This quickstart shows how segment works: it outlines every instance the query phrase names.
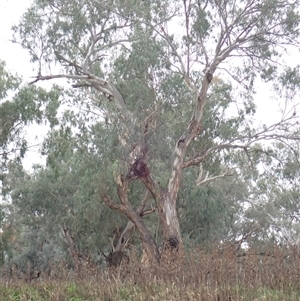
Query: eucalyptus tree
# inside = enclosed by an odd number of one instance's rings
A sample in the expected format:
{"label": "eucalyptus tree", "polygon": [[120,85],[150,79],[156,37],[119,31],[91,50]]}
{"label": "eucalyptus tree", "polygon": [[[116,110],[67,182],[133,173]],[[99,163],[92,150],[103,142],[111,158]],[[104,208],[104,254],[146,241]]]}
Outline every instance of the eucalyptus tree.
{"label": "eucalyptus tree", "polygon": [[12,74],[5,69],[5,63],[0,60],[0,107],[1,111],[0,118],[0,138],[1,172],[2,176],[6,169],[8,162],[12,160],[19,162],[24,156],[29,147],[33,146],[28,144],[28,140],[26,134],[26,127],[32,124],[39,124],[48,121],[51,126],[57,124],[56,111],[59,105],[58,98],[61,90],[57,87],[53,87],[49,92],[39,87],[22,84],[22,79],[18,76]]}
{"label": "eucalyptus tree", "polygon": [[[91,100],[99,110],[99,121],[105,127],[110,138],[109,146],[103,136],[98,139],[105,145],[99,149],[99,155],[102,159],[103,178],[99,185],[100,196],[107,206],[124,214],[134,224],[140,235],[145,253],[150,260],[160,260],[160,255],[152,234],[146,226],[138,209],[134,210],[130,200],[132,187],[136,181],[155,199],[164,241],[164,250],[182,250],[182,236],[176,207],[184,170],[200,166],[196,183],[200,185],[217,178],[226,177],[235,166],[230,164],[218,174],[210,175],[202,169],[207,160],[226,150],[241,150],[250,156],[253,142],[265,139],[299,139],[299,132],[293,128],[296,116],[285,115],[276,125],[254,128],[246,117],[254,113],[255,80],[260,77],[265,81],[273,81],[281,98],[290,97],[289,88],[297,87],[297,67],[283,65],[278,62],[291,47],[299,48],[299,1],[263,1],[257,0],[235,1],[212,0],[204,1],[181,0],[171,1],[125,1],[121,0],[107,1],[35,0],[23,16],[19,25],[14,28],[17,41],[30,52],[32,60],[36,65],[37,74],[33,82],[63,78],[67,79],[83,101]],[[211,132],[204,120],[216,119],[217,129]],[[111,181],[115,182],[117,194],[109,190]]]}
{"label": "eucalyptus tree", "polygon": [[[18,166],[11,168],[8,176],[14,183],[10,188],[11,202],[17,219],[14,223],[19,229],[19,233],[11,244],[14,249],[9,264],[16,263],[20,268],[26,269],[26,264],[30,263],[33,268],[42,271],[50,271],[49,261],[55,265],[61,261],[69,264],[77,271],[91,258],[94,262],[102,247],[105,231],[105,215],[109,215],[101,206],[97,206],[99,201],[94,201],[95,197],[93,181],[88,173],[95,172],[95,167],[91,166],[91,162],[80,159],[80,154],[76,154],[76,149],[72,148],[66,154],[71,159],[57,164],[56,168],[37,166],[31,174],[27,173]],[[96,230],[102,228],[102,235]]]}
{"label": "eucalyptus tree", "polygon": [[299,192],[299,148],[298,143],[291,142],[287,144],[281,142],[277,142],[271,147],[266,148],[264,153],[257,150],[261,154],[257,157],[260,161],[260,165],[255,178],[256,181],[251,180],[251,194],[245,200],[245,205],[242,211],[240,221],[236,222],[239,224],[239,235],[247,237],[247,241],[250,246],[264,245],[272,242],[281,245],[299,247]]}
{"label": "eucalyptus tree", "polygon": [[[19,117],[18,111],[16,109],[16,103],[7,100],[8,96],[18,89],[22,81],[18,77],[13,75],[5,70],[5,64],[2,60],[0,63],[0,82],[1,88],[0,92],[1,106],[0,142],[1,162],[1,170],[2,170],[9,154],[18,151],[20,157],[24,152],[25,147],[26,143],[20,139],[13,139],[13,137],[18,135],[21,127],[19,123],[20,122]],[[15,141],[16,145],[9,148],[9,144]]]}
{"label": "eucalyptus tree", "polygon": [[0,60],[0,188],[1,186],[0,196],[0,264],[4,263],[4,261],[12,255],[12,242],[18,230],[14,222],[14,208],[11,206],[9,194],[14,183],[8,177],[9,170],[16,164],[20,165],[22,160],[29,149],[35,145],[30,144],[26,131],[29,125],[42,123],[48,121],[49,126],[53,126],[57,123],[56,112],[59,103],[58,98],[60,95],[60,88],[54,87],[47,91],[41,88],[24,84],[19,76],[12,73],[6,70],[5,62]]}

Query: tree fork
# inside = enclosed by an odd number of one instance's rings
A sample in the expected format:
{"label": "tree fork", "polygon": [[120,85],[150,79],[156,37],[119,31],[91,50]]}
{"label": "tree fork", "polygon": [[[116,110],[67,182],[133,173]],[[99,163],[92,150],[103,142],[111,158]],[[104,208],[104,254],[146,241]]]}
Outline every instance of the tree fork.
{"label": "tree fork", "polygon": [[101,196],[106,205],[110,208],[118,211],[126,216],[135,226],[139,233],[142,242],[142,246],[146,253],[149,261],[159,263],[160,261],[160,255],[156,244],[152,235],[144,223],[141,215],[133,210],[128,200],[128,186],[130,179],[120,176],[118,180],[118,189],[117,187],[118,194],[120,201],[120,205],[111,200],[109,196],[102,193]]}

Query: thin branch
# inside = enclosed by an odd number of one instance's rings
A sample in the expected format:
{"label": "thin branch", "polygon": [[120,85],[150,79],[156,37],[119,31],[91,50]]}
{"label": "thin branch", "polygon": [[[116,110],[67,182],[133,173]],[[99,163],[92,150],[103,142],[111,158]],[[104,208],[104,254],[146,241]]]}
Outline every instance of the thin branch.
{"label": "thin branch", "polygon": [[[263,140],[275,140],[279,141],[286,140],[300,140],[300,134],[288,135],[286,133],[280,134],[271,132],[275,131],[280,125],[284,125],[282,120],[281,122],[274,124],[270,126],[264,130],[250,135],[240,136],[232,140],[227,143],[222,144],[213,146],[202,153],[187,161],[183,162],[182,167],[183,169],[188,167],[197,165],[206,160],[210,156],[212,152],[221,150],[226,149],[242,149],[246,151],[249,146],[254,143]],[[240,141],[247,140],[247,143],[241,144],[235,144],[234,142]],[[293,116],[283,121],[283,122],[286,122],[294,117]]]}
{"label": "thin branch", "polygon": [[[4,152],[0,153],[1,156],[6,156],[11,153],[15,153],[14,152],[22,150],[22,148],[13,148],[13,149],[6,151],[2,151]],[[37,144],[28,146],[26,146],[26,150],[30,151],[29,150],[29,149],[34,147],[39,146],[42,144],[41,143]]]}
{"label": "thin branch", "polygon": [[187,68],[186,66],[187,73],[187,77],[189,77],[190,71],[190,43],[189,26],[189,22],[191,6],[190,0],[187,6],[187,0],[183,0],[184,5],[185,17],[185,21],[187,44]]}
{"label": "thin branch", "polygon": [[200,179],[198,178],[196,182],[196,185],[199,186],[206,184],[220,178],[224,178],[224,177],[229,175],[228,172],[228,171],[223,172],[225,173],[216,176],[210,177],[209,178],[209,173],[208,171],[205,177],[201,179],[200,177]]}
{"label": "thin branch", "polygon": [[179,61],[181,68],[180,72],[188,86],[197,96],[199,95],[199,91],[195,84],[192,81],[190,77],[189,77],[182,58],[180,54],[178,52],[176,48],[168,36],[168,35],[162,26],[161,25],[161,30],[163,33],[162,35],[157,29],[153,28],[161,37],[165,39],[171,48],[173,52]]}
{"label": "thin branch", "polygon": [[100,38],[101,37],[95,37],[92,31],[90,29],[91,39],[91,43],[88,49],[87,53],[82,65],[82,69],[84,73],[88,73],[89,72],[88,67],[90,63],[90,58],[93,53],[95,46],[95,45]]}

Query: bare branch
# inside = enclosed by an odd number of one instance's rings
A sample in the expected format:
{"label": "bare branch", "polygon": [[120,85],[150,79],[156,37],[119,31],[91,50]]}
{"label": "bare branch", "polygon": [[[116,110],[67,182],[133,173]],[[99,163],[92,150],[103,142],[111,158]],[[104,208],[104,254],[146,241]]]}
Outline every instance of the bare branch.
{"label": "bare branch", "polygon": [[122,212],[123,212],[124,206],[122,204],[118,204],[111,199],[107,194],[101,193],[101,197],[104,203],[111,209],[116,210]]}
{"label": "bare branch", "polygon": [[[188,167],[197,165],[206,160],[213,152],[218,151],[225,149],[242,149],[246,151],[248,147],[256,142],[264,140],[273,140],[283,142],[287,140],[300,140],[300,133],[296,132],[297,133],[288,134],[285,129],[278,129],[280,126],[287,125],[289,121],[295,119],[295,116],[291,116],[291,117],[269,126],[262,130],[251,135],[239,136],[226,143],[215,145],[211,147],[205,151],[191,159],[183,162],[182,167],[183,169]],[[236,144],[236,142],[241,142],[246,140],[247,142],[240,144]],[[274,131],[279,131],[282,130],[283,132],[282,134]]]}
{"label": "bare branch", "polygon": [[49,80],[54,79],[69,79],[74,80],[80,82],[72,86],[75,87],[92,86],[106,95],[108,95],[109,98],[112,97],[116,100],[116,103],[129,120],[131,120],[131,116],[129,112],[126,108],[124,99],[116,87],[109,82],[99,77],[89,73],[80,75],[79,74],[73,75],[65,74],[51,75],[34,77],[37,78],[29,84],[33,84],[39,81]]}
{"label": "bare branch", "polygon": [[82,69],[84,73],[88,73],[89,72],[88,68],[90,64],[90,59],[92,54],[93,54],[96,42],[101,38],[99,37],[94,36],[93,32],[90,29],[91,39],[91,43],[89,47],[85,58],[82,65]]}
{"label": "bare branch", "polygon": [[[199,176],[196,181],[196,185],[199,186],[206,184],[220,178],[224,178],[224,177],[229,175],[228,172],[228,171],[223,172],[225,173],[215,176],[209,177],[209,172],[207,172],[205,177],[203,179],[202,177],[202,173],[200,178],[200,173]],[[200,167],[202,165],[201,163]]]}
{"label": "bare branch", "polygon": [[189,77],[190,73],[190,40],[189,25],[191,9],[191,1],[189,0],[189,2],[187,5],[187,0],[183,0],[185,15],[185,21],[187,44],[187,68],[186,66],[187,73],[187,77]]}
{"label": "bare branch", "polygon": [[175,46],[171,40],[170,39],[163,26],[161,26],[161,30],[163,33],[162,35],[157,29],[153,28],[161,37],[165,39],[171,48],[173,52],[177,58],[180,64],[181,68],[180,72],[188,86],[197,96],[199,93],[198,89],[196,86],[192,81],[192,80],[189,76],[185,67],[183,60],[181,56],[178,52]]}

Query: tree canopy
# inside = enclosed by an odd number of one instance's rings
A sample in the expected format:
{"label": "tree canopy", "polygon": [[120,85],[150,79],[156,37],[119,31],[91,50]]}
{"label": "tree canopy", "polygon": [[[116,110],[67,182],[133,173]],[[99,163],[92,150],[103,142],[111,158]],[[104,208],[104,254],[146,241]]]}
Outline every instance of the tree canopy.
{"label": "tree canopy", "polygon": [[[19,184],[11,187],[12,204],[20,210],[27,223],[41,230],[55,250],[67,246],[75,266],[90,255],[97,259],[101,250],[110,216],[116,224],[123,225],[113,241],[113,251],[123,252],[136,228],[146,260],[159,262],[170,256],[182,253],[184,244],[228,241],[252,237],[253,242],[275,238],[275,229],[285,232],[297,215],[297,169],[292,168],[298,161],[297,141],[300,137],[296,105],[292,105],[298,95],[299,69],[287,56],[299,48],[299,1],[256,0],[234,1],[213,0],[203,1],[182,0],[170,1],[149,1],[121,0],[107,1],[35,0],[14,29],[14,39],[29,51],[36,74],[28,89],[38,89],[39,93],[30,98],[40,101],[49,96],[34,86],[42,81],[65,79],[64,88],[55,87],[46,106],[32,109],[36,122],[48,118],[47,112],[54,113],[50,120],[51,128],[43,146],[43,153],[47,158],[47,165],[36,169],[29,175],[25,173],[18,177]],[[271,86],[272,98],[281,104],[283,111],[278,123],[265,125],[255,122],[256,102],[267,99],[256,99],[256,94],[265,83]],[[6,78],[7,85],[15,86],[15,82]]]}

